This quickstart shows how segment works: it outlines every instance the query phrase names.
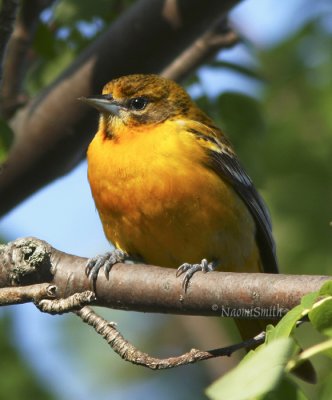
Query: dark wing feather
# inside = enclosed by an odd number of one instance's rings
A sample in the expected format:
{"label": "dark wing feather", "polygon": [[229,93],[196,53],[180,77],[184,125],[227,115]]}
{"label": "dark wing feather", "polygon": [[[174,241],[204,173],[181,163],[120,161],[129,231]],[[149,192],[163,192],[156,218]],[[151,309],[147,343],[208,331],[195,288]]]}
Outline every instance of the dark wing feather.
{"label": "dark wing feather", "polygon": [[255,188],[250,178],[230,148],[229,142],[217,129],[192,121],[191,127],[187,131],[196,136],[207,151],[207,166],[216,172],[222,178],[229,182],[234,189],[242,199],[250,211],[254,219],[256,226],[256,237],[265,273],[278,273],[278,268],[276,255],[275,244],[272,234],[272,228],[270,216],[263,200]]}
{"label": "dark wing feather", "polygon": [[272,234],[272,228],[270,216],[264,203],[261,197],[255,188],[251,180],[237,159],[233,154],[229,154],[225,152],[217,152],[209,150],[209,154],[211,162],[210,167],[220,176],[230,182],[232,186],[242,199],[250,211],[255,221],[257,229],[256,235],[264,269],[264,272],[271,273],[278,273],[278,270],[274,240]]}

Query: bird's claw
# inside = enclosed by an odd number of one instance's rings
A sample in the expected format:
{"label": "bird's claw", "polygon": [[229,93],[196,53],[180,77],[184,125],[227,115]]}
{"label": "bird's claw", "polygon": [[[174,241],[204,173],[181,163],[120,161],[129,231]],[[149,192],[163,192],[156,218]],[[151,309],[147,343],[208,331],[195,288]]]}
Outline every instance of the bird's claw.
{"label": "bird's claw", "polygon": [[124,262],[129,258],[128,254],[121,250],[117,249],[106,253],[89,259],[85,269],[85,273],[94,286],[100,269],[103,268],[106,278],[109,279],[109,273],[111,269],[114,264]]}
{"label": "bird's claw", "polygon": [[214,262],[209,262],[205,259],[204,259],[199,263],[195,264],[185,263],[180,266],[177,270],[176,276],[179,277],[180,275],[185,274],[182,282],[182,286],[185,292],[186,292],[190,281],[192,277],[196,272],[201,271],[204,273],[213,271],[214,270],[216,266]]}

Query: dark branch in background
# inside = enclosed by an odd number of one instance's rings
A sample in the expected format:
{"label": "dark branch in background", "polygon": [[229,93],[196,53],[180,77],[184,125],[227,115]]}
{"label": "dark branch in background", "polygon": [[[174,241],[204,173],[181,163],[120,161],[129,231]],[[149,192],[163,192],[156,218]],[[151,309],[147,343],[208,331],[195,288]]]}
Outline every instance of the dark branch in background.
{"label": "dark branch in background", "polygon": [[163,76],[180,81],[184,79],[198,67],[210,59],[222,48],[226,48],[234,46],[235,44],[239,42],[239,37],[229,26],[227,22],[227,18],[223,16],[218,21],[190,46],[177,58],[161,72]]}
{"label": "dark branch in background", "polygon": [[166,0],[142,0],[137,2],[117,19],[106,32],[102,35],[88,48],[81,55],[51,86],[47,88],[36,98],[15,115],[11,125],[16,135],[16,138],[0,178],[0,215],[4,214],[26,197],[45,184],[66,173],[84,157],[86,148],[96,127],[97,114],[77,101],[78,97],[99,93],[103,85],[114,77],[132,73],[159,73],[205,32],[218,17],[227,13],[240,0],[212,0],[208,2],[201,0],[182,0],[177,2]]}
{"label": "dark branch in background", "polygon": [[1,88],[1,109],[2,115],[8,118],[15,112],[17,108],[23,105],[27,100],[26,96],[21,92],[22,84],[28,65],[28,56],[30,51],[30,46],[34,36],[41,11],[47,7],[49,7],[54,0],[23,0],[22,5],[17,17],[13,33],[8,44],[6,56],[4,63],[3,81]]}
{"label": "dark branch in background", "polygon": [[0,11],[0,85],[2,80],[3,74],[3,63],[8,41],[12,32],[18,7],[19,3],[19,0],[3,0]]}
{"label": "dark branch in background", "polygon": [[[265,310],[274,308],[279,314],[273,316],[278,319],[289,309],[300,303],[301,296],[319,289],[323,282],[331,278],[326,276],[288,275],[212,272],[207,274],[199,273],[195,274],[186,293],[183,292],[180,279],[175,276],[175,270],[153,266],[118,264],[112,268],[109,281],[100,271],[96,286],[96,299],[92,304],[118,309],[151,312],[209,316],[226,316],[225,311],[250,309],[257,306]],[[0,246],[0,287],[22,286],[34,284],[49,283],[57,288],[50,293],[59,299],[68,297],[78,293],[91,290],[91,285],[84,272],[87,259],[67,254],[53,248],[45,242],[32,238],[25,238]],[[254,315],[249,318],[259,318],[259,315]]]}

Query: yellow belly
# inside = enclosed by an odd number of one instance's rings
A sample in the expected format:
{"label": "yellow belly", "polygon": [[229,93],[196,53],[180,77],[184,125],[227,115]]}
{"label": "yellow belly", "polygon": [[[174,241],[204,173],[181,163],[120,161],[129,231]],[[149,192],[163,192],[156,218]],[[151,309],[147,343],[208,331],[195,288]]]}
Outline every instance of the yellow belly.
{"label": "yellow belly", "polygon": [[203,164],[205,153],[198,143],[189,135],[181,135],[162,129],[153,131],[118,140],[104,139],[101,133],[97,133],[88,150],[88,174],[93,196],[108,240],[116,246],[132,255],[141,257],[146,263],[168,267],[176,267],[185,262],[196,263],[206,258],[210,261],[216,261],[221,270],[234,271],[261,271],[259,252],[255,240],[255,224],[245,205],[232,188]]}

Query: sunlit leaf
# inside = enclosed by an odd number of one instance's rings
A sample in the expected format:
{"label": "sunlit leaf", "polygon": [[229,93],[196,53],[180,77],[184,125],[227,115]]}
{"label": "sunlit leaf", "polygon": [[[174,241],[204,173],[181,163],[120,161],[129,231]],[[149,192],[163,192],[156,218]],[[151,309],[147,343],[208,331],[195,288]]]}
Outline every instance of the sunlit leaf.
{"label": "sunlit leaf", "polygon": [[243,400],[252,399],[274,389],[282,377],[284,372],[284,368],[289,359],[293,354],[295,346],[293,341],[288,338],[281,338],[262,348],[249,358],[240,363],[239,366],[215,382],[208,388],[206,392],[209,398],[215,400]]}
{"label": "sunlit leaf", "polygon": [[301,306],[305,309],[310,310],[313,306],[315,303],[319,295],[319,292],[311,292],[302,297],[301,302]]}
{"label": "sunlit leaf", "polygon": [[301,299],[301,303],[297,306],[290,310],[278,323],[274,328],[272,328],[267,331],[267,337],[266,341],[269,342],[276,339],[283,337],[288,337],[291,333],[295,327],[297,322],[306,315],[314,304],[318,296],[318,292],[314,292],[306,295]]}
{"label": "sunlit leaf", "polygon": [[328,297],[321,300],[321,301],[317,302],[317,306],[312,309],[309,313],[309,318],[314,327],[320,332],[328,336],[332,336],[332,297]]}
{"label": "sunlit leaf", "polygon": [[288,370],[293,368],[293,367],[299,363],[307,360],[314,356],[318,355],[319,354],[324,354],[332,358],[332,339],[330,338],[329,340],[323,341],[312,346],[304,350],[292,358],[287,366]]}
{"label": "sunlit leaf", "polygon": [[332,294],[332,280],[328,280],[330,281],[326,281],[322,286],[319,291],[319,295],[324,296],[322,295],[327,295],[331,296]]}

